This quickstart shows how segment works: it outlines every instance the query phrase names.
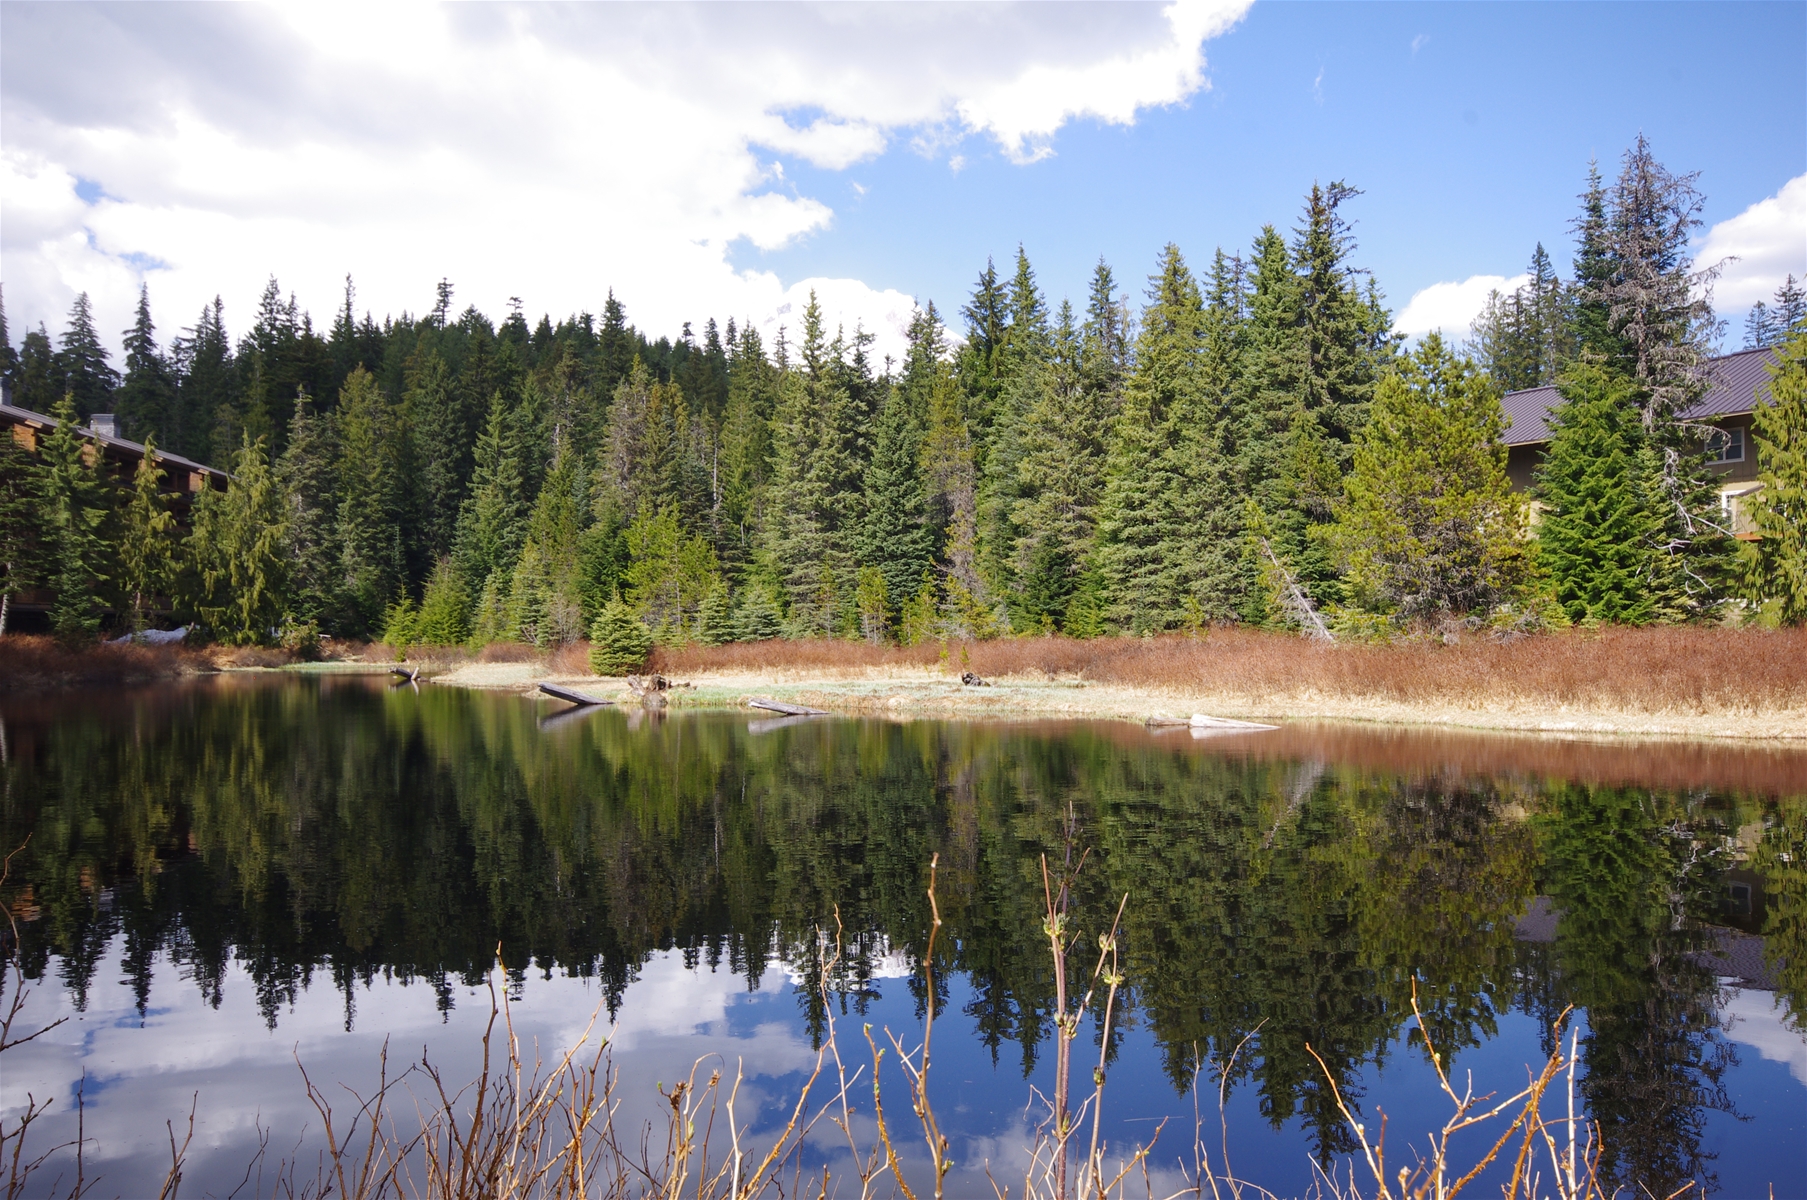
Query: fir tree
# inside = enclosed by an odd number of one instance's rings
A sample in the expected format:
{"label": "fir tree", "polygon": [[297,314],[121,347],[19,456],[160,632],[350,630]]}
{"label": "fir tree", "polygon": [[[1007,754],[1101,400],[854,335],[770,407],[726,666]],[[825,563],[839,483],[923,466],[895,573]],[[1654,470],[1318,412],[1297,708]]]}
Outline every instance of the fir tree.
{"label": "fir tree", "polygon": [[397,407],[383,394],[372,374],[360,368],[352,373],[341,392],[336,414],[340,459],[336,536],[346,616],[359,629],[374,630],[387,604],[408,589],[409,579],[406,551],[408,494],[406,430]]}
{"label": "fir tree", "polygon": [[168,363],[157,348],[146,285],[141,292],[134,326],[124,334],[126,372],[114,400],[117,416],[125,436],[148,442],[154,435],[169,444],[180,444],[181,430],[177,423],[176,384]]}
{"label": "fir tree", "polygon": [[[9,393],[16,389],[19,366],[19,357],[10,340],[5,311],[3,286],[0,286],[0,383]],[[8,403],[14,402],[9,398]]]}
{"label": "fir tree", "polygon": [[606,676],[626,675],[642,670],[653,645],[653,634],[618,595],[607,603],[590,632],[590,665],[595,674]]}
{"label": "fir tree", "polygon": [[765,578],[756,576],[750,580],[743,589],[732,620],[733,640],[742,642],[765,641],[783,636],[784,619],[779,592],[775,585]]}
{"label": "fir tree", "polygon": [[987,266],[977,280],[971,299],[961,310],[967,324],[966,340],[960,351],[958,368],[960,384],[970,400],[969,419],[981,440],[988,435],[995,406],[1008,371],[1005,359],[1009,319],[1009,304],[992,261],[988,259]]}
{"label": "fir tree", "polygon": [[204,491],[195,509],[194,526],[184,545],[200,585],[191,602],[203,623],[223,642],[240,645],[267,643],[286,612],[287,558],[283,495],[262,444],[245,437],[232,463],[232,477],[226,492]]}
{"label": "fir tree", "polygon": [[38,581],[44,555],[39,545],[39,495],[37,463],[12,432],[0,432],[0,636],[4,636],[13,597],[35,586]]}
{"label": "fir tree", "polygon": [[736,570],[745,564],[753,549],[753,533],[763,518],[763,497],[769,476],[771,455],[770,424],[778,384],[776,374],[767,360],[757,330],[749,323],[739,334],[729,368],[727,402],[719,440],[718,482],[719,506],[717,551],[725,566]]}
{"label": "fir tree", "polygon": [[127,600],[127,628],[133,633],[143,628],[148,610],[158,596],[167,594],[174,575],[175,560],[174,521],[161,486],[165,474],[158,465],[153,437],[147,437],[135,474],[132,489],[121,514],[119,545],[120,589]]}
{"label": "fir tree", "polygon": [[602,327],[599,340],[596,383],[605,395],[612,396],[631,371],[635,358],[634,336],[626,321],[624,309],[610,288],[605,302]]}
{"label": "fir tree", "polygon": [[1762,349],[1778,345],[1807,324],[1807,293],[1790,273],[1773,297],[1774,307],[1760,300],[1753,306],[1746,318],[1745,349]]}
{"label": "fir tree", "polygon": [[1598,364],[1585,361],[1572,366],[1560,385],[1564,403],[1553,412],[1553,438],[1538,473],[1536,494],[1543,507],[1536,530],[1540,563],[1551,579],[1556,599],[1571,620],[1639,624],[1655,619],[1662,607],[1657,541],[1663,528],[1655,497],[1652,457],[1638,419],[1634,385]]}
{"label": "fir tree", "polygon": [[1525,578],[1524,505],[1511,489],[1506,472],[1506,450],[1500,439],[1503,417],[1493,384],[1468,359],[1458,359],[1434,332],[1378,383],[1369,419],[1358,438],[1331,536],[1357,602],[1373,610],[1412,619],[1487,611],[1518,596]]}
{"label": "fir tree", "polygon": [[462,508],[452,556],[468,589],[481,595],[493,576],[506,579],[513,568],[525,536],[526,509],[515,432],[500,391],[492,399],[488,416],[476,446],[470,492]]}
{"label": "fir tree", "polygon": [[340,457],[335,420],[315,413],[311,400],[304,399],[295,406],[286,446],[276,471],[283,497],[292,613],[301,622],[312,622],[333,632],[351,632],[341,610],[342,599],[338,529],[338,481]]}
{"label": "fir tree", "polygon": [[1204,315],[1201,291],[1175,245],[1164,250],[1159,272],[1152,278],[1137,345],[1135,370],[1128,383],[1108,464],[1098,522],[1097,566],[1106,586],[1108,620],[1122,630],[1141,633],[1232,617],[1236,597],[1237,515],[1231,501],[1229,468],[1224,455],[1225,380],[1210,373],[1204,350]]}
{"label": "fir tree", "polygon": [[1779,619],[1789,625],[1807,624],[1807,330],[1796,331],[1779,349],[1778,360],[1772,367],[1767,399],[1754,410],[1752,428],[1758,456],[1762,489],[1750,502],[1749,521],[1756,540],[1740,546],[1745,595],[1756,604],[1775,602]]}
{"label": "fir tree", "polygon": [[471,407],[471,394],[458,387],[450,369],[436,351],[429,348],[417,354],[408,373],[404,405],[418,455],[421,523],[425,553],[434,560],[449,555],[472,472],[472,452],[481,411]]}
{"label": "fir tree", "polygon": [[50,615],[53,631],[64,644],[75,646],[92,641],[99,628],[101,615],[97,588],[106,581],[103,530],[110,503],[109,490],[99,471],[100,454],[84,455],[85,440],[78,430],[79,419],[73,398],[67,396],[52,409],[57,424],[40,442],[38,478],[41,541],[44,553],[43,578],[54,594]]}
{"label": "fir tree", "polygon": [[66,329],[60,337],[53,368],[58,382],[64,391],[73,401],[79,419],[84,421],[95,413],[112,411],[114,391],[119,383],[119,375],[110,365],[109,356],[95,329],[88,293],[84,292],[78,295],[72,307]]}
{"label": "fir tree", "polygon": [[865,507],[858,550],[858,561],[880,573],[888,596],[900,600],[912,593],[921,575],[932,566],[933,536],[927,523],[926,500],[921,473],[922,433],[903,390],[895,388],[880,417],[872,460],[864,476]]}
{"label": "fir tree", "polygon": [[1114,414],[1129,367],[1131,324],[1125,298],[1119,299],[1115,293],[1115,281],[1110,266],[1101,258],[1095,267],[1089,288],[1085,320],[1081,330],[1081,359],[1082,385],[1087,391],[1104,398],[1104,411]]}
{"label": "fir tree", "polygon": [[173,356],[179,381],[177,403],[181,444],[171,443],[171,448],[207,463],[227,462],[239,443],[232,431],[238,424],[238,375],[223,320],[223,305],[217,296],[211,305],[204,308],[196,324],[174,343]]}
{"label": "fir tree", "polygon": [[1570,311],[1570,340],[1577,352],[1589,351],[1609,359],[1618,353],[1619,346],[1612,332],[1612,306],[1607,294],[1616,270],[1608,216],[1606,192],[1597,161],[1590,160],[1586,188],[1581,197],[1582,211],[1571,225],[1576,238],[1576,251],[1573,263],[1573,301]]}

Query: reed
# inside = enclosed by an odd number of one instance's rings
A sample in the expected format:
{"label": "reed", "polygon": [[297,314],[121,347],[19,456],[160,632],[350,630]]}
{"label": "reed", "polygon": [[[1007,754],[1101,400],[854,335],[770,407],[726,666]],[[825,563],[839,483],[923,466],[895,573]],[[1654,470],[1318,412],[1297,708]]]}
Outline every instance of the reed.
{"label": "reed", "polygon": [[[827,1020],[825,1035],[781,1131],[757,1143],[736,1110],[743,1074],[700,1057],[663,1097],[659,1118],[630,1129],[619,1117],[618,1081],[594,1012],[585,1033],[548,1063],[522,1044],[495,983],[501,955],[489,977],[489,1009],[477,1078],[454,1086],[427,1056],[394,1075],[384,1046],[375,1091],[338,1104],[297,1059],[303,1087],[321,1125],[311,1171],[296,1156],[270,1163],[267,1128],[234,1196],[300,1200],[744,1200],[890,1194],[918,1200],[918,1189],[943,1200],[952,1147],[930,1088],[935,1022],[935,947],[941,924],[936,887],[938,857],[930,860],[927,890],[932,922],[920,964],[928,1000],[919,1039],[889,1030],[862,1029],[870,1060],[872,1140],[860,1139],[860,1086],[868,1068],[843,1057],[832,1001],[840,970],[841,929],[817,931],[817,980]],[[1102,1135],[1107,1061],[1101,1048],[1089,1095],[1074,1105],[1073,1050],[1084,1017],[1096,1014],[1107,1047],[1123,981],[1117,953],[1125,895],[1108,930],[1086,935],[1076,926],[1070,896],[1087,856],[1075,853],[1071,814],[1064,858],[1052,868],[1043,857],[1044,933],[1057,983],[1054,1093],[1035,1096],[1044,1108],[1017,1187],[991,1179],[995,1200],[1178,1200],[1236,1200],[1268,1193],[1231,1171],[1225,1107],[1234,1064],[1248,1040],[1217,1068],[1220,1144],[1214,1165],[1198,1100],[1207,1062],[1195,1073],[1193,1142],[1181,1160],[1180,1188],[1162,1191],[1149,1167],[1159,1135],[1115,1154]],[[1599,1182],[1597,1130],[1574,1112],[1576,1037],[1563,1014],[1554,1027],[1556,1049],[1526,1086],[1504,1099],[1455,1086],[1422,1018],[1413,989],[1413,1018],[1453,1114],[1397,1171],[1389,1164],[1385,1113],[1374,1133],[1346,1104],[1329,1069],[1324,1070],[1371,1181],[1358,1177],[1358,1160],[1320,1177],[1312,1195],[1330,1200],[1453,1200],[1504,1154],[1512,1164],[1504,1200],[1608,1200]],[[99,1182],[87,1173],[79,1087],[76,1138],[40,1151],[27,1145],[32,1127],[54,1103],[31,1095],[0,1120],[0,1161],[7,1200],[37,1194],[82,1200]],[[898,1064],[930,1166],[924,1176],[911,1179],[898,1148],[905,1129],[883,1106],[880,1085],[888,1056]],[[16,955],[8,953],[9,1001],[0,1008],[0,1053],[41,1036],[63,1022],[27,1032],[19,1027],[30,996]],[[193,1105],[182,1130],[166,1121],[170,1161],[158,1200],[175,1200],[196,1130]],[[845,1178],[805,1158],[806,1141],[819,1127],[837,1129],[853,1164]],[[1483,1157],[1464,1164],[1450,1149],[1453,1136],[1483,1127],[1498,1131]],[[1068,992],[1069,964],[1083,943],[1097,946],[1082,993]],[[1567,1112],[1546,1117],[1545,1097],[1560,1080],[1567,1085]],[[11,854],[0,867],[0,889],[10,874]],[[819,1106],[813,1099],[823,1085],[832,1089]]]}

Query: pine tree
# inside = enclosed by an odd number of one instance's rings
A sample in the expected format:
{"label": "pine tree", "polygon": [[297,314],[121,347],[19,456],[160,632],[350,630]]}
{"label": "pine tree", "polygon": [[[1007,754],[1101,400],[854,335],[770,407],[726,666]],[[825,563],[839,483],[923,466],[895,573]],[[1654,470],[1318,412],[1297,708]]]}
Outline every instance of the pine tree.
{"label": "pine tree", "polygon": [[1573,269],[1570,339],[1577,352],[1588,351],[1607,359],[1615,357],[1620,349],[1612,331],[1612,308],[1607,293],[1616,270],[1608,217],[1606,192],[1597,161],[1590,160],[1581,213],[1571,224],[1577,241]]}
{"label": "pine tree", "polygon": [[1458,359],[1434,332],[1379,381],[1368,421],[1358,438],[1331,536],[1355,599],[1366,608],[1409,620],[1486,612],[1519,596],[1527,570],[1522,538],[1526,513],[1506,474],[1506,450],[1500,439],[1503,417],[1493,384],[1468,359]]}
{"label": "pine tree", "polygon": [[1560,386],[1564,403],[1553,412],[1553,438],[1538,473],[1536,494],[1543,507],[1536,529],[1540,563],[1551,579],[1556,599],[1571,620],[1636,624],[1656,619],[1662,608],[1658,542],[1663,524],[1656,502],[1652,457],[1638,419],[1634,385],[1597,363],[1584,361],[1572,366]]}
{"label": "pine tree", "polygon": [[78,418],[84,421],[95,413],[112,411],[113,394],[119,383],[119,374],[110,366],[109,356],[95,329],[89,297],[84,291],[78,295],[73,305],[54,360],[54,372],[64,392],[73,399]]}
{"label": "pine tree", "polygon": [[1762,489],[1753,499],[1748,515],[1756,540],[1740,546],[1745,596],[1757,604],[1776,602],[1778,619],[1789,625],[1807,624],[1807,330],[1799,330],[1779,347],[1778,360],[1772,367],[1767,399],[1753,411],[1753,433],[1759,460]]}
{"label": "pine tree", "polygon": [[612,396],[631,371],[635,358],[634,335],[626,321],[624,309],[610,288],[604,307],[604,318],[599,340],[596,383],[604,395]]}
{"label": "pine tree", "polygon": [[1095,268],[1088,292],[1086,315],[1081,331],[1081,357],[1082,387],[1104,399],[1104,411],[1114,414],[1129,367],[1131,324],[1125,298],[1119,299],[1115,293],[1115,280],[1110,267],[1101,257]]}
{"label": "pine tree", "polygon": [[1773,297],[1774,307],[1762,301],[1757,302],[1747,315],[1745,349],[1769,348],[1780,344],[1792,334],[1807,325],[1807,293],[1790,273]]}
{"label": "pine tree", "polygon": [[717,551],[724,565],[733,571],[742,568],[753,551],[753,533],[762,520],[764,494],[769,477],[772,452],[770,426],[778,384],[776,373],[766,358],[757,330],[750,323],[739,333],[729,367],[726,408],[720,434],[718,478],[719,509]]}
{"label": "pine tree", "polygon": [[161,487],[164,473],[157,463],[153,437],[147,437],[134,477],[132,490],[123,509],[118,550],[121,590],[127,600],[128,629],[134,633],[143,628],[147,611],[158,596],[167,594],[174,573],[175,561],[174,520]]}
{"label": "pine tree", "polygon": [[921,473],[922,434],[905,394],[895,387],[880,417],[872,460],[864,475],[865,507],[857,555],[860,562],[880,573],[888,596],[898,601],[911,594],[922,574],[932,566],[933,536],[927,523],[926,500]]}
{"label": "pine tree", "polygon": [[548,474],[527,523],[528,542],[545,564],[547,596],[546,626],[550,640],[562,643],[576,640],[583,633],[583,571],[586,518],[591,508],[586,476],[577,450],[564,445]]}
{"label": "pine tree", "polygon": [[17,378],[20,364],[18,353],[11,344],[5,311],[3,286],[0,286],[0,385],[4,385],[9,393],[18,387]]}
{"label": "pine tree", "polygon": [[233,460],[227,492],[204,491],[195,509],[194,524],[185,546],[199,585],[190,602],[204,624],[222,641],[237,645],[266,643],[286,613],[287,559],[285,551],[287,536],[283,495],[262,444],[246,437]]}
{"label": "pine tree", "polygon": [[1528,272],[1530,280],[1508,297],[1494,291],[1471,328],[1474,351],[1496,383],[1507,391],[1539,387],[1553,382],[1562,365],[1572,356],[1568,342],[1567,289],[1556,275],[1542,243],[1537,244]]}
{"label": "pine tree", "polygon": [[1007,373],[1007,366],[1004,360],[1009,322],[1009,303],[992,261],[988,258],[987,266],[977,280],[971,300],[961,309],[967,323],[966,340],[960,351],[958,363],[959,381],[969,400],[969,420],[978,439],[982,441],[989,435],[993,413]]}
{"label": "pine tree", "polygon": [[743,589],[732,620],[733,640],[741,642],[763,641],[777,638],[783,635],[784,619],[778,588],[767,579],[755,575]]}
{"label": "pine tree", "polygon": [[351,631],[342,611],[338,513],[339,450],[335,419],[315,413],[311,400],[304,399],[294,409],[285,450],[277,466],[277,479],[283,493],[292,614],[301,622],[312,622],[334,633]]}
{"label": "pine tree", "polygon": [[57,424],[40,442],[38,478],[42,546],[44,551],[43,577],[55,595],[49,617],[55,634],[67,645],[78,646],[91,641],[99,630],[101,613],[96,589],[107,580],[102,568],[107,549],[103,539],[104,524],[110,505],[109,488],[99,472],[100,454],[84,455],[85,440],[78,431],[79,418],[73,398],[67,395],[52,410]]}
{"label": "pine tree", "polygon": [[125,436],[146,442],[154,435],[169,444],[179,444],[182,433],[176,422],[176,384],[168,363],[157,348],[148,301],[148,286],[143,286],[141,292],[134,327],[124,333],[126,371],[114,401],[120,426]]}

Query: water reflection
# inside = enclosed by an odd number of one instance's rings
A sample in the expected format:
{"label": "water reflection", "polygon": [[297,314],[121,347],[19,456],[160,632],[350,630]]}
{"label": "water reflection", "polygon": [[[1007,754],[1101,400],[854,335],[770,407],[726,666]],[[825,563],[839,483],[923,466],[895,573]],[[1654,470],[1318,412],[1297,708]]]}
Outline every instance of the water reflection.
{"label": "water reflection", "polygon": [[1081,927],[1102,929],[1124,892],[1129,1016],[1109,1052],[1144,1043],[1179,1098],[1201,1057],[1220,1060],[1246,1041],[1232,1084],[1272,1125],[1300,1130],[1321,1163],[1352,1148],[1310,1044],[1357,1103],[1397,1056],[1423,1056],[1404,1031],[1414,986],[1434,1038],[1459,1064],[1513,1029],[1515,1062],[1541,1056],[1534,1034],[1570,1004],[1584,1010],[1585,1101],[1604,1131],[1608,1175],[1665,1194],[1691,1178],[1714,1183],[1717,1115],[1733,1113],[1735,1053],[1721,1026],[1729,929],[1764,936],[1756,967],[1798,1028],[1807,972],[1806,754],[1725,747],[1644,747],[1305,728],[1198,743],[1115,724],[1014,725],[860,721],[750,722],[738,713],[652,717],[609,710],[563,720],[521,698],[346,678],[239,680],[5,707],[3,838],[21,852],[6,901],[23,919],[18,952],[30,976],[53,976],[76,1011],[116,969],[144,1020],[172,986],[219,1010],[230,978],[248,980],[269,1031],[330,980],[350,1032],[387,984],[426,984],[443,1022],[490,968],[498,943],[518,988],[554,973],[584,981],[612,1015],[652,966],[704,967],[733,976],[749,995],[793,998],[801,1038],[819,1040],[826,1017],[818,990],[772,976],[779,964],[810,985],[816,929],[842,922],[849,946],[838,1010],[861,1015],[883,997],[921,1011],[921,981],[895,977],[926,941],[925,863],[942,856],[938,982],[986,1058],[1032,1078],[1048,1045],[1054,983],[1041,938],[1041,856],[1091,849],[1077,892]]}

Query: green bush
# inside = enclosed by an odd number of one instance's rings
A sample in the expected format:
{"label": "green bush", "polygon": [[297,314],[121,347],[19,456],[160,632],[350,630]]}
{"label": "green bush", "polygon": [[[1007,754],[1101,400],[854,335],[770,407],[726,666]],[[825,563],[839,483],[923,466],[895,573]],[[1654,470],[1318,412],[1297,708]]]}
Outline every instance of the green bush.
{"label": "green bush", "polygon": [[652,632],[617,595],[604,608],[591,629],[590,665],[598,675],[623,675],[637,672],[643,668],[653,645]]}

